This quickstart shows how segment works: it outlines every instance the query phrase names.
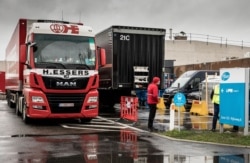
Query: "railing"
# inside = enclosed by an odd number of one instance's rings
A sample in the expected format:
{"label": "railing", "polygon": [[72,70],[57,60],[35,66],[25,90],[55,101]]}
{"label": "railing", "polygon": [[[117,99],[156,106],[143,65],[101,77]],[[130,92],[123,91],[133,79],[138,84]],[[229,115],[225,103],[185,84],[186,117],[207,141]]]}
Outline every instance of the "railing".
{"label": "railing", "polygon": [[226,45],[224,46],[230,45],[241,46],[242,48],[245,47],[250,47],[250,42],[242,41],[244,40],[240,41],[230,40],[224,37],[215,36],[202,34],[187,33],[181,32],[179,33],[166,33],[166,40],[171,40],[175,41],[182,40],[186,40],[192,43],[192,41],[202,41],[208,43],[206,44],[212,43],[216,43],[222,45],[220,46]]}

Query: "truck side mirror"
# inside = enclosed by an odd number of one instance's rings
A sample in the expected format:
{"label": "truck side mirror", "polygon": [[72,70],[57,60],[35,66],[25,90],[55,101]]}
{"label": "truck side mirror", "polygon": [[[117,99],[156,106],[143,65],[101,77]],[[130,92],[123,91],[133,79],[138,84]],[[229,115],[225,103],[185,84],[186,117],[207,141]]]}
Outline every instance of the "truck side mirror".
{"label": "truck side mirror", "polygon": [[106,65],[106,52],[104,48],[101,48],[100,51],[100,66],[102,66]]}
{"label": "truck side mirror", "polygon": [[25,64],[26,60],[26,54],[27,46],[25,45],[21,45],[20,50],[20,60],[21,64]]}

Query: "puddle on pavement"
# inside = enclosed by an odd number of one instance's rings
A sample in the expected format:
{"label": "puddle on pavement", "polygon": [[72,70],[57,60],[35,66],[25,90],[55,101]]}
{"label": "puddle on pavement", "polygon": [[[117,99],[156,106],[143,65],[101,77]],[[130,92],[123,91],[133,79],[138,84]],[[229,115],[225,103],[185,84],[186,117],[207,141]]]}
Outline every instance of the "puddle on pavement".
{"label": "puddle on pavement", "polygon": [[159,155],[137,156],[133,156],[132,157],[130,153],[117,153],[115,152],[111,154],[89,154],[77,155],[67,156],[53,157],[43,158],[37,159],[38,158],[21,159],[17,160],[23,162],[29,161],[30,162],[43,163],[47,162],[60,163],[64,162],[85,163],[83,162],[90,163],[112,163],[110,162],[119,163],[242,163],[249,162],[249,155],[236,155],[214,156],[204,156],[188,157],[180,155]]}
{"label": "puddle on pavement", "polygon": [[[161,149],[159,149],[148,140],[153,138],[150,133],[142,133],[126,129],[122,129],[117,132],[104,132],[92,134],[77,135],[45,136],[40,136],[30,137],[26,140],[30,142],[25,142],[25,137],[22,138],[24,144],[29,143],[29,148],[22,148],[22,144],[16,144],[18,151],[8,151],[9,149],[5,150],[6,155],[0,157],[6,159],[10,159],[5,156],[10,156],[13,162],[33,162],[40,163],[51,162],[55,163],[68,162],[80,163],[84,162],[89,163],[112,163],[110,162],[119,163],[184,163],[242,163],[249,162],[250,155],[218,155],[218,153],[213,154],[216,156],[199,156],[188,156],[177,154],[169,154]],[[16,157],[13,153],[17,153]],[[177,153],[181,151],[176,151]]]}
{"label": "puddle on pavement", "polygon": [[[174,122],[175,126],[179,126],[183,128],[183,129],[187,129],[206,130],[210,130],[212,127],[212,122],[213,116],[209,115],[204,115],[204,116],[193,114],[192,114],[189,112],[180,112],[180,115],[177,110],[174,113]],[[169,128],[170,115],[169,111],[167,111],[157,110],[157,114],[155,119],[156,121],[156,123],[163,123],[160,125],[167,125],[164,127],[160,127],[163,128],[165,129],[163,130],[168,130]],[[224,129],[232,128],[232,126],[228,125],[223,125]],[[217,129],[219,129],[220,125],[218,121],[217,124]],[[180,117],[180,122],[179,120]]]}

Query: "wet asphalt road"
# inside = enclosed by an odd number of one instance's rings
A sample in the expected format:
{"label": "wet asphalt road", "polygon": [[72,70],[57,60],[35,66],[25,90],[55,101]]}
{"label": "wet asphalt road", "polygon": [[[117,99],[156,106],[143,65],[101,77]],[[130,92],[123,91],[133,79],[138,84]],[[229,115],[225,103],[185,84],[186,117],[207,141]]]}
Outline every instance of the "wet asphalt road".
{"label": "wet asphalt road", "polygon": [[[206,144],[190,142],[185,142],[166,138],[161,136],[157,133],[150,133],[144,130],[147,122],[148,110],[139,110],[139,122],[133,126],[129,122],[108,117],[108,119],[100,117],[92,121],[91,124],[79,124],[78,120],[49,120],[35,121],[31,124],[24,124],[20,117],[16,116],[13,109],[8,108],[5,101],[0,101],[0,162],[14,163],[18,162],[53,163],[72,162],[76,163],[80,162],[93,163],[131,163],[135,162],[146,163],[211,163],[242,163],[249,162],[250,155],[250,148],[235,147],[213,144]],[[157,115],[155,127],[162,129],[167,128],[168,119],[168,115]]]}

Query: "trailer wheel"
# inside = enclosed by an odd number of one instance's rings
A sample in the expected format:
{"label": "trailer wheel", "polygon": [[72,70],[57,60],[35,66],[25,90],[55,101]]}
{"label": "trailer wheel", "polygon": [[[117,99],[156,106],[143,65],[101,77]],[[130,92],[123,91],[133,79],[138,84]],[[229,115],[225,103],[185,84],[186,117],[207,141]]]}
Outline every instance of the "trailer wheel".
{"label": "trailer wheel", "polygon": [[23,98],[22,105],[22,118],[24,122],[28,124],[29,122],[30,124],[30,119],[31,118],[27,117],[26,113],[27,109],[27,106],[25,101]]}
{"label": "trailer wheel", "polygon": [[9,97],[7,95],[7,103],[10,108],[15,108],[15,104],[12,102],[11,102]]}

